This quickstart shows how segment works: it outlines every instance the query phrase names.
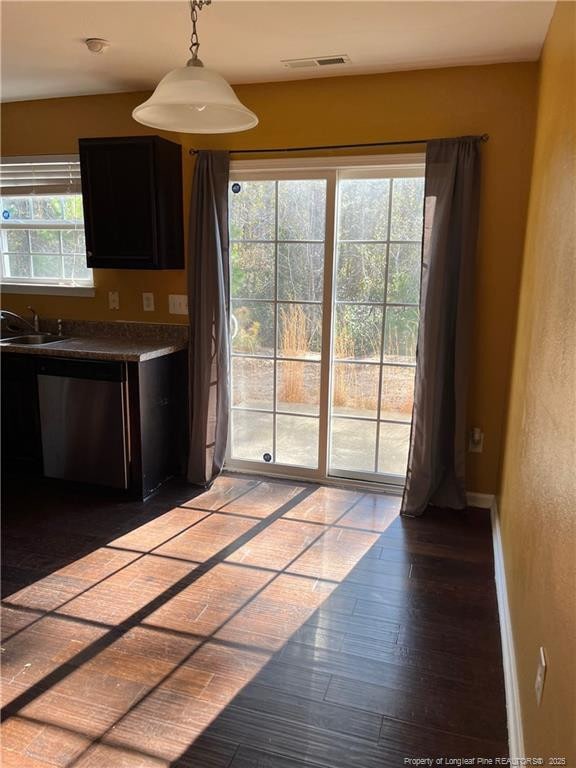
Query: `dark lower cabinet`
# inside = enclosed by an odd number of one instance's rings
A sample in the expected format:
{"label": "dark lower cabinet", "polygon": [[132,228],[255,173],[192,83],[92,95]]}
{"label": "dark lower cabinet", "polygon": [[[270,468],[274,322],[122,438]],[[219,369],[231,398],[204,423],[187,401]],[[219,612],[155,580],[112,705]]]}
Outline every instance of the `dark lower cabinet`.
{"label": "dark lower cabinet", "polygon": [[43,476],[66,482],[83,483],[122,490],[139,499],[145,498],[159,488],[167,479],[184,473],[187,453],[187,354],[183,351],[142,362],[103,361],[7,354],[2,357],[2,463],[5,472]]}
{"label": "dark lower cabinet", "polygon": [[188,423],[188,415],[186,389],[187,373],[187,354],[183,351],[139,363],[128,363],[127,373],[129,413],[128,413],[131,461],[131,489],[143,499],[158,488],[167,478],[184,474],[186,467]]}
{"label": "dark lower cabinet", "polygon": [[36,362],[32,357],[16,355],[3,355],[1,371],[1,443],[3,472],[7,472],[37,475],[42,472],[42,458],[36,375]]}

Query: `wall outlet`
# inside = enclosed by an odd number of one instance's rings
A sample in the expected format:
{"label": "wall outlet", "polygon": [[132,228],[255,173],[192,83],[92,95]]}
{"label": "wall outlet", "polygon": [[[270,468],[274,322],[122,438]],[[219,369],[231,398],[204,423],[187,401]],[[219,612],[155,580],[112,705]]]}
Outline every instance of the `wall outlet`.
{"label": "wall outlet", "polygon": [[119,310],[119,291],[108,291],[108,305],[110,310]]}
{"label": "wall outlet", "polygon": [[469,452],[481,453],[483,450],[483,446],[484,434],[480,427],[474,427],[470,430],[469,437],[469,441],[468,448]]}
{"label": "wall outlet", "polygon": [[154,293],[150,292],[142,292],[143,310],[146,311],[154,311],[155,307]]}
{"label": "wall outlet", "polygon": [[169,297],[169,314],[179,314],[186,315],[188,312],[188,299],[187,295],[175,295],[171,294]]}
{"label": "wall outlet", "polygon": [[544,648],[540,646],[539,653],[539,660],[535,682],[535,691],[537,706],[539,707],[542,699],[546,673],[546,661]]}

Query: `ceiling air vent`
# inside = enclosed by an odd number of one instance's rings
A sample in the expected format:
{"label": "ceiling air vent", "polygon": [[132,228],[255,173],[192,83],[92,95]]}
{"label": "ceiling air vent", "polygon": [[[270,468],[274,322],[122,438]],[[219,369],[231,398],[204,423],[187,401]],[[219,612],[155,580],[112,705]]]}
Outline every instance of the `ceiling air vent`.
{"label": "ceiling air vent", "polygon": [[307,68],[334,65],[341,65],[350,63],[350,59],[348,55],[344,54],[345,55],[339,55],[309,58],[286,60],[281,61],[284,67],[291,68]]}

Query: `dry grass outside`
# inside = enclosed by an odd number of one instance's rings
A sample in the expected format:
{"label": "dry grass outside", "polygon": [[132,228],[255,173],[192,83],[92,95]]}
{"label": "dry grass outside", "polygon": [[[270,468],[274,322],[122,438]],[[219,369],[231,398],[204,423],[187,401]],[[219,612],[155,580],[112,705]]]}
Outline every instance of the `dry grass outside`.
{"label": "dry grass outside", "polygon": [[382,411],[392,411],[408,418],[412,417],[413,401],[414,371],[410,368],[387,368],[387,375],[383,378],[381,399],[382,405]]}
{"label": "dry grass outside", "polygon": [[[334,366],[332,403],[334,407],[371,411],[378,411],[378,399],[377,386],[372,378],[377,367],[354,364],[338,364]],[[411,416],[413,404],[413,369],[398,367],[399,368],[387,367],[382,383],[381,404],[383,412],[390,411],[407,417]],[[337,360],[355,360],[356,353],[353,335],[346,327],[341,327],[335,337],[335,356]],[[400,342],[395,339],[399,361],[403,361],[400,351]]]}
{"label": "dry grass outside", "polygon": [[[290,305],[286,308],[280,308],[281,330],[279,342],[279,347],[282,355],[286,357],[305,357],[309,350],[309,343],[308,320],[306,314],[300,305]],[[278,393],[279,400],[291,403],[302,403],[307,402],[304,365],[299,362],[285,361],[282,366],[283,370]]]}
{"label": "dry grass outside", "polygon": [[[341,408],[355,410],[376,412],[378,408],[378,386],[379,370],[378,366],[370,366],[359,364],[350,364],[344,363],[335,365],[334,373],[333,406]],[[386,367],[383,374],[381,396],[381,410],[384,417],[389,413],[410,418],[413,404],[413,371],[409,368],[402,368]]]}
{"label": "dry grass outside", "polygon": [[[357,372],[349,366],[336,365],[334,370],[333,393],[333,405],[339,407],[359,407],[365,409],[371,408],[374,409],[376,405],[371,405],[366,401],[362,403],[354,404],[350,404],[350,393],[358,391]],[[337,359],[348,358],[354,358],[355,347],[353,337],[346,328],[342,328],[339,333],[335,334],[335,355]]]}
{"label": "dry grass outside", "polygon": [[[315,371],[317,364],[312,369],[306,359],[310,352],[310,328],[308,316],[300,304],[280,308],[279,353],[285,357],[298,358],[302,360],[279,360],[277,402],[293,404],[318,404],[319,383]],[[362,411],[378,411],[377,377],[379,372],[377,366],[341,363],[334,366],[332,403],[334,407]],[[410,418],[413,405],[413,368],[386,366],[382,383],[381,408],[383,414],[388,412]],[[271,382],[259,366],[260,361],[245,360],[241,374],[250,393],[249,398],[266,400],[271,394]],[[343,326],[335,337],[335,355],[337,360],[353,360],[355,356],[355,343],[351,332]],[[243,399],[235,393],[234,404],[239,405]],[[399,362],[404,360],[399,354]]]}

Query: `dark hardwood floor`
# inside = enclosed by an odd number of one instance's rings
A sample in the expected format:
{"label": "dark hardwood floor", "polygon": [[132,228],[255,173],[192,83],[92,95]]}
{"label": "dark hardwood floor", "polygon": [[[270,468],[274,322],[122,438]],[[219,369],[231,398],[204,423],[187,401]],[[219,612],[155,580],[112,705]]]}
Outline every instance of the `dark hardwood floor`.
{"label": "dark hardwood floor", "polygon": [[7,483],[3,508],[3,604],[2,609],[3,767],[148,768],[166,766],[208,768],[371,768],[406,765],[405,758],[506,757],[506,718],[489,515],[484,509],[456,513],[436,509],[420,519],[398,518],[398,498],[311,485],[225,475],[209,492],[193,497],[190,488],[174,482],[145,504],[46,483]]}

